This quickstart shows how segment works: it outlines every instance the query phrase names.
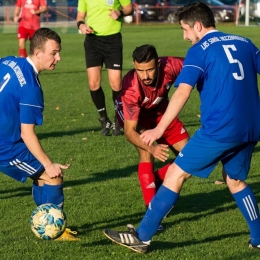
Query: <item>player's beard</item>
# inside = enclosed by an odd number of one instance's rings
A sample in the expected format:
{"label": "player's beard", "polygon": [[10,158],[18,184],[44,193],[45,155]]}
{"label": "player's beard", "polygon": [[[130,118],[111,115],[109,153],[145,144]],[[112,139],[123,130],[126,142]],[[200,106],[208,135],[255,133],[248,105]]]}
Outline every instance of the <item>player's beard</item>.
{"label": "player's beard", "polygon": [[153,84],[151,83],[155,82],[151,79],[149,78],[147,79],[146,79],[142,81],[144,85],[149,86]]}

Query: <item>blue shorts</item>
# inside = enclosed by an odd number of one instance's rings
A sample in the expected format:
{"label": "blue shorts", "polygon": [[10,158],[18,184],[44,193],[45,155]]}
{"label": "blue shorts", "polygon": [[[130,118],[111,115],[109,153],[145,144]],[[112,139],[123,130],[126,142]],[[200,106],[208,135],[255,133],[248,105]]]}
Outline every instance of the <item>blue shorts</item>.
{"label": "blue shorts", "polygon": [[255,146],[257,142],[253,142],[247,143],[243,142],[229,143],[225,143],[213,140],[207,136],[202,135],[199,129],[191,138],[179,154],[175,160],[175,162],[181,169],[190,174],[198,177],[207,178],[211,173],[216,166],[218,162],[221,162],[227,174],[231,179],[244,180],[246,179],[249,171],[253,151]]}
{"label": "blue shorts", "polygon": [[[15,144],[12,148],[12,158],[9,158],[10,156],[6,159],[1,156],[0,163],[0,171],[14,179],[21,182],[25,182],[28,177],[32,177],[42,173],[44,169],[43,165],[33,156],[24,143],[17,143],[19,144]],[[8,156],[3,156],[6,157]]]}

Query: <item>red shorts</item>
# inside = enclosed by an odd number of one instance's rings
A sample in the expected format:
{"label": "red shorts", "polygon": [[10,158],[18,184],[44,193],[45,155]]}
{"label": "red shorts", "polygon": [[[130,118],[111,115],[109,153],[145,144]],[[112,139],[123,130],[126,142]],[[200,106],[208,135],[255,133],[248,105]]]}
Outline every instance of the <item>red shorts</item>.
{"label": "red shorts", "polygon": [[[157,143],[170,145],[171,146],[174,144],[187,138],[189,138],[189,135],[184,126],[182,122],[177,118],[175,118],[165,131],[161,138],[157,140]],[[144,120],[144,118],[138,120],[138,125],[142,126],[146,130],[155,128],[157,126],[161,119],[163,115],[160,115],[156,117],[151,117],[147,116]],[[123,111],[121,110],[117,110],[116,112],[117,118],[121,127],[124,127],[124,120]]]}
{"label": "red shorts", "polygon": [[20,27],[19,25],[18,30],[18,39],[24,39],[28,40],[27,39],[31,40],[32,37],[36,30],[34,29],[29,29],[24,27]]}

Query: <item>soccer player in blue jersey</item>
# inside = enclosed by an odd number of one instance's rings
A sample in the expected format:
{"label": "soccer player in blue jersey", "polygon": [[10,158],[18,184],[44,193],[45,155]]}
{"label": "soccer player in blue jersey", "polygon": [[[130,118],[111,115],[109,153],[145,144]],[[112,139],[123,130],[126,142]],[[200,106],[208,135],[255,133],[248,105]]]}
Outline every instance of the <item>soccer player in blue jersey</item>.
{"label": "soccer player in blue jersey", "polygon": [[210,8],[205,4],[199,2],[187,5],[180,9],[176,15],[183,30],[184,39],[190,41],[192,45],[186,56],[183,68],[175,83],[177,88],[172,97],[165,113],[157,127],[151,130],[145,131],[140,137],[144,143],[151,145],[156,140],[161,137],[166,128],[179,113],[187,101],[193,88],[197,86],[201,102],[201,127],[191,138],[168,169],[164,182],[152,200],[144,217],[137,229],[130,225],[127,232],[120,232],[108,229],[103,232],[111,240],[140,253],[147,252],[151,240],[163,218],[176,203],[183,185],[189,177],[194,176],[205,178],[212,172],[218,162],[223,164],[223,177],[239,209],[247,222],[250,232],[249,247],[260,249],[260,224],[259,211],[255,195],[245,181],[249,171],[253,150],[260,137],[260,105],[256,74],[260,74],[260,51],[250,40],[241,36],[223,33],[216,30],[214,16]]}
{"label": "soccer player in blue jersey", "polygon": [[[41,28],[36,31],[31,40],[30,45],[30,55],[26,58],[21,58],[10,56],[4,58],[0,58],[0,171],[18,181],[25,182],[28,177],[33,180],[32,195],[37,206],[46,203],[53,203],[63,208],[64,197],[63,192],[63,175],[62,170],[68,168],[68,165],[64,165],[52,162],[43,149],[34,131],[35,125],[42,125],[44,104],[42,88],[37,75],[44,70],[54,70],[56,65],[60,61],[61,39],[57,33],[47,28]],[[59,240],[76,240],[77,238],[70,234],[70,230],[67,228]]]}

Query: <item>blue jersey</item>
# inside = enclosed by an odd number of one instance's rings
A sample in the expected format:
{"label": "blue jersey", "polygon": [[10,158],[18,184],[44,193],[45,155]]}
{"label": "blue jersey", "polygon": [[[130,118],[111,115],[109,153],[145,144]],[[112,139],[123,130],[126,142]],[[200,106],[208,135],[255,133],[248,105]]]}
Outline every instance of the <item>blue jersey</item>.
{"label": "blue jersey", "polygon": [[6,160],[13,157],[18,151],[14,148],[16,144],[23,142],[21,138],[21,123],[26,124],[30,124],[41,125],[43,120],[42,112],[44,107],[43,94],[36,72],[29,58],[19,58],[10,56],[5,58],[0,59],[0,160]]}
{"label": "blue jersey", "polygon": [[193,87],[197,84],[197,89],[200,95],[201,105],[201,133],[210,137],[217,141],[226,142],[247,142],[260,140],[260,105],[257,81],[257,73],[260,74],[260,54],[259,50],[249,39],[235,35],[227,34],[217,31],[212,31],[204,36],[201,40],[190,48],[185,59],[183,68],[175,83],[176,88],[181,83],[187,83]]}

